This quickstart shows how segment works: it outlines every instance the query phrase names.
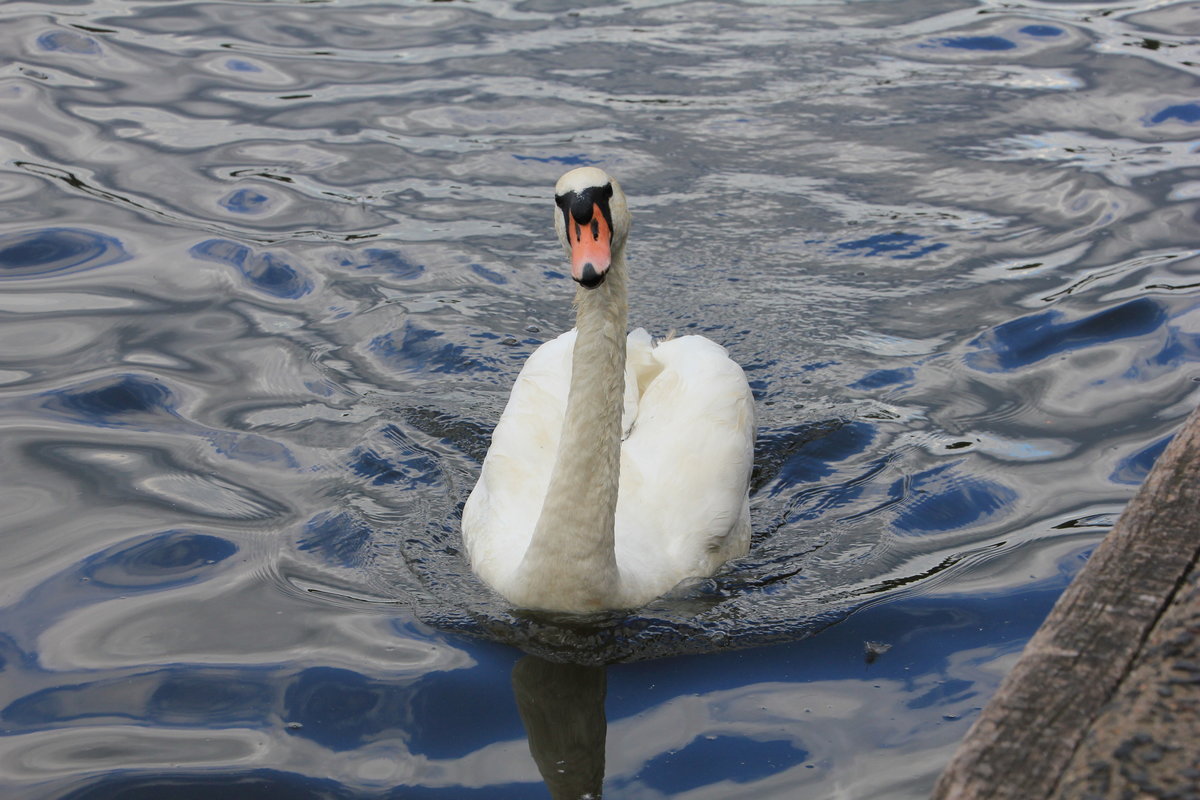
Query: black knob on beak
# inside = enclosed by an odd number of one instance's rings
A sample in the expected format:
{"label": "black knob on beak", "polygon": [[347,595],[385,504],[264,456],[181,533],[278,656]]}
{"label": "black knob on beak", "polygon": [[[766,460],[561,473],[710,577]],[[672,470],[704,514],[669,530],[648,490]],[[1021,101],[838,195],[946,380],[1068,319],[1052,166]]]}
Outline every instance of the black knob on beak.
{"label": "black knob on beak", "polygon": [[577,280],[585,288],[592,289],[600,285],[604,280],[606,273],[597,272],[591,262],[583,264],[581,277]]}

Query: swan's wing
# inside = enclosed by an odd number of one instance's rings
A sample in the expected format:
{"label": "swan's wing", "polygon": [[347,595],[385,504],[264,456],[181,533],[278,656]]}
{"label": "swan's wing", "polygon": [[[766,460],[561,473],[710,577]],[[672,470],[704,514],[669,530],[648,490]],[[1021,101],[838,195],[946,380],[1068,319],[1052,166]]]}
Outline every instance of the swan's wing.
{"label": "swan's wing", "polygon": [[669,590],[679,579],[710,574],[724,561],[747,551],[750,531],[747,493],[752,465],[755,429],[753,397],[743,371],[720,346],[700,336],[687,336],[661,343],[650,352],[655,364],[638,372],[646,385],[640,396],[637,418],[622,448],[621,483],[617,512],[617,554],[623,577],[636,573],[645,580],[669,581],[658,592]]}
{"label": "swan's wing", "polygon": [[575,331],[571,330],[542,345],[530,355],[516,379],[507,404],[495,429],[479,480],[464,506],[462,525],[464,543],[475,571],[491,584],[496,585],[495,576],[511,574],[523,557],[545,498],[562,428],[568,395]]}

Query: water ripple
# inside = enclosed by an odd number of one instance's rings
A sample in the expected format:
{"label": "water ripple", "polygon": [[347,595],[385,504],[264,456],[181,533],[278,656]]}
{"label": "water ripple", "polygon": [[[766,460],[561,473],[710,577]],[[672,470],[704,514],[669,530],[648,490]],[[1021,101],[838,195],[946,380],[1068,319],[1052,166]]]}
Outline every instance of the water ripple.
{"label": "water ripple", "polygon": [[0,235],[0,280],[15,280],[52,275],[60,275],[87,269],[95,269],[128,260],[130,256],[116,238],[87,230],[59,227],[21,233]]}

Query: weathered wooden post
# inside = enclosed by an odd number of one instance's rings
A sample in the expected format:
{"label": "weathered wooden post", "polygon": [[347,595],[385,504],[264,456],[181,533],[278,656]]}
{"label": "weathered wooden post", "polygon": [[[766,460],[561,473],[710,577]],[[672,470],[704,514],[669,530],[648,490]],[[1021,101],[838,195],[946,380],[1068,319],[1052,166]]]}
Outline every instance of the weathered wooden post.
{"label": "weathered wooden post", "polygon": [[1062,596],[967,735],[935,787],[934,800],[1085,798],[1200,797],[1200,514],[1200,412],[1193,412],[1158,460],[1121,517]]}

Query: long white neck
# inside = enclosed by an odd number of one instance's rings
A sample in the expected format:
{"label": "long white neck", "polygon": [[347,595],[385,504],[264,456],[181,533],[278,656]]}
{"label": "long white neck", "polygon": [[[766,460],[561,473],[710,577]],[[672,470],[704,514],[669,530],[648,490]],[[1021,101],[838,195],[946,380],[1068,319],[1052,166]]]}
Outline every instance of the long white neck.
{"label": "long white neck", "polygon": [[627,294],[623,254],[616,252],[604,283],[593,289],[577,289],[577,332],[566,414],[554,468],[541,514],[519,570],[521,590],[526,596],[515,599],[523,606],[566,611],[585,611],[614,606],[621,587],[614,551],[614,519],[618,494],[626,348]]}

